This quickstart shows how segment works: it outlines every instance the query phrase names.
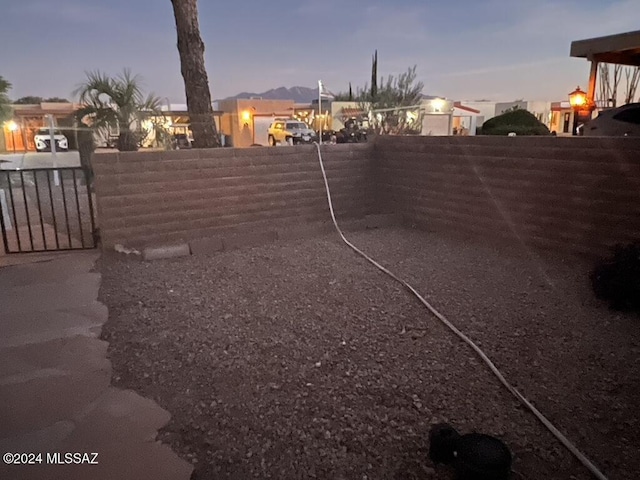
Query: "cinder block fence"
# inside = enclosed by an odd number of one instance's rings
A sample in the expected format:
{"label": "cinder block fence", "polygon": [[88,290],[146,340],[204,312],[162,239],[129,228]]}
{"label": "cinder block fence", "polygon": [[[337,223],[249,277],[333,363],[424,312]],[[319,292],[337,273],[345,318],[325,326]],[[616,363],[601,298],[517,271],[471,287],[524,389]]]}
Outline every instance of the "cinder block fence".
{"label": "cinder block fence", "polygon": [[[259,147],[244,149],[183,150],[162,152],[97,153],[93,157],[98,208],[98,219],[103,245],[108,248],[121,244],[136,248],[151,244],[159,244],[221,236],[231,238],[251,234],[263,234],[269,236],[269,232],[298,230],[308,223],[329,221],[329,211],[315,145],[290,147]],[[343,219],[362,218],[373,210],[371,145],[331,145],[323,148],[324,161],[331,187],[336,213]]]}
{"label": "cinder block fence", "polygon": [[374,150],[377,200],[376,204],[380,211],[402,212],[406,221],[433,230],[444,230],[465,233],[482,238],[523,241],[531,246],[578,253],[603,254],[611,244],[640,238],[640,139],[622,138],[488,137],[379,137]]}
{"label": "cinder block fence", "polygon": [[[322,151],[338,218],[347,221],[379,213],[394,213],[407,223],[434,231],[458,232],[485,240],[516,238],[532,246],[583,254],[604,253],[610,245],[640,238],[640,139],[625,138],[479,137],[380,137],[368,144],[322,146]],[[294,147],[106,153],[93,155],[99,223],[103,245],[109,249],[118,243],[135,248],[151,245],[228,236],[293,231],[330,220],[315,145]]]}

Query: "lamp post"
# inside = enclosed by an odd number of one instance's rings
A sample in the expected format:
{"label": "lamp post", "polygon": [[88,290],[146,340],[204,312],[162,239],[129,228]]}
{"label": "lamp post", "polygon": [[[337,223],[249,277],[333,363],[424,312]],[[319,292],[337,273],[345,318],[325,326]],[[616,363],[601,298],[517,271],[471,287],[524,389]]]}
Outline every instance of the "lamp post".
{"label": "lamp post", "polygon": [[572,135],[575,136],[578,134],[578,130],[579,122],[585,111],[590,113],[590,107],[586,92],[582,91],[579,86],[575,90],[569,93],[569,102],[573,111],[573,118]]}
{"label": "lamp post", "polygon": [[15,121],[12,120],[7,123],[8,128],[11,132],[13,151],[14,155],[16,153],[15,136],[15,132],[17,131],[18,127],[18,126]]}

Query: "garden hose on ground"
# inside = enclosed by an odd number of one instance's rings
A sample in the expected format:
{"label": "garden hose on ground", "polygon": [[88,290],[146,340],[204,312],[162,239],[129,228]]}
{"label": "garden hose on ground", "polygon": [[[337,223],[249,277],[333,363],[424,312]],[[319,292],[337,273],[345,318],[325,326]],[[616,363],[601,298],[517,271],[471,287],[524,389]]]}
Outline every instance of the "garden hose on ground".
{"label": "garden hose on ground", "polygon": [[598,480],[607,480],[606,476],[600,472],[596,466],[581,452],[537,409],[516,389],[509,383],[495,365],[479,347],[438,311],[408,283],[377,262],[346,239],[337,222],[335,216],[328,182],[322,158],[320,146],[316,143],[319,162],[323,177],[331,216],[335,228],[343,241],[353,250],[380,270],[388,275],[407,289],[437,318],[467,344],[472,348],[498,379],[512,394],[534,414],[537,418]]}

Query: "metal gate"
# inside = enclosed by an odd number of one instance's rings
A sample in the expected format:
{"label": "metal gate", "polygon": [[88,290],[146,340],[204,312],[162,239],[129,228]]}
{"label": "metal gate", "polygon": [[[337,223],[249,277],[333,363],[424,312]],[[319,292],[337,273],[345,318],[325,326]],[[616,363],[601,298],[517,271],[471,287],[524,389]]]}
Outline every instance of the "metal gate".
{"label": "metal gate", "polygon": [[58,168],[42,168],[23,170],[0,170],[0,224],[5,254],[90,249],[97,247],[97,234],[92,195],[85,170],[80,167],[62,167]]}

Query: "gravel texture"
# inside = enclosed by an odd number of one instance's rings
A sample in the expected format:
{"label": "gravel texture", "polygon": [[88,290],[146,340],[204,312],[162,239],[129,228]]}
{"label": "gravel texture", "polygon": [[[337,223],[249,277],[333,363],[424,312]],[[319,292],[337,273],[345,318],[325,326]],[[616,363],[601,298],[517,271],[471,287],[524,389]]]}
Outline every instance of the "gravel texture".
{"label": "gravel texture", "polygon": [[[194,479],[447,479],[451,473],[428,462],[428,427],[446,420],[463,432],[479,431],[501,437],[514,452],[516,479],[592,479],[584,467],[526,410],[498,382],[474,353],[402,288],[346,247],[335,234],[317,238],[213,255],[148,262],[108,253],[99,261],[103,277],[101,299],[109,306],[110,318],[102,333],[109,343],[115,384],[152,398],[172,413],[172,420],[159,437],[195,465]],[[612,312],[592,297],[587,280],[588,265],[575,259],[539,258],[517,245],[490,246],[463,239],[397,228],[351,233],[350,240],[414,285],[428,300],[483,348],[510,381],[612,479],[634,479],[640,472],[640,416],[638,412],[640,340],[638,318]]]}

